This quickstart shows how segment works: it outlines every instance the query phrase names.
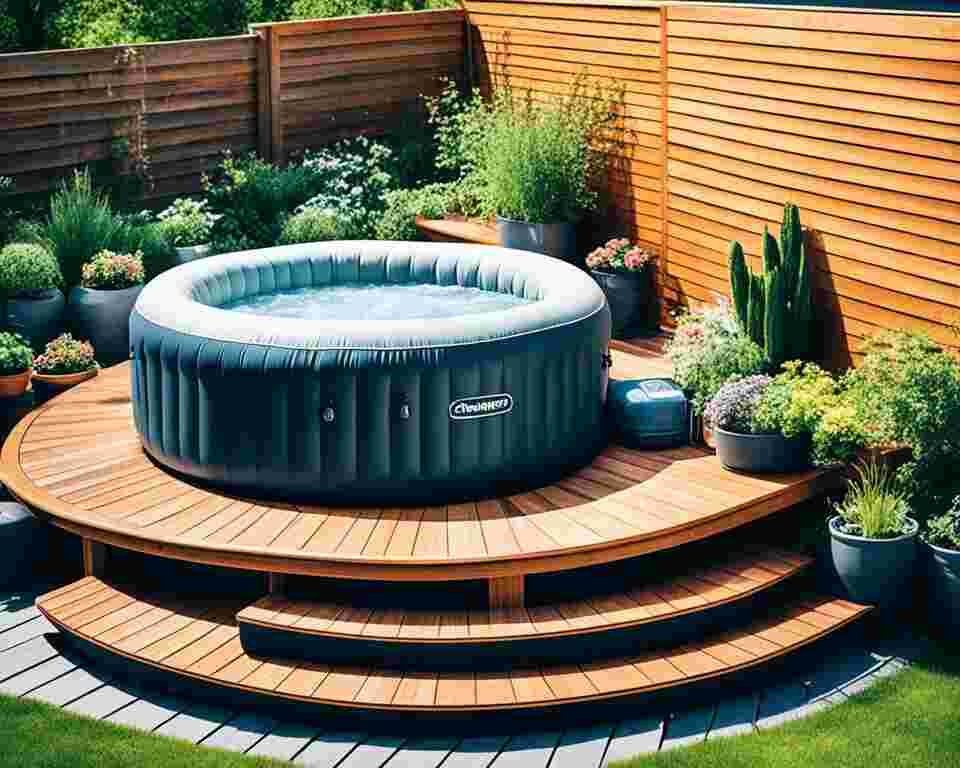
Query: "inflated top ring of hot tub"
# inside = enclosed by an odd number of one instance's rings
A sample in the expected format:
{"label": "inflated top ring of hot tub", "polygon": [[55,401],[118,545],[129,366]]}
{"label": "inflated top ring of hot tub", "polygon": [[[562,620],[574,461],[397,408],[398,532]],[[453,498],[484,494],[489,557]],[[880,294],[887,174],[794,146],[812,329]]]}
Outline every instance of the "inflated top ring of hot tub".
{"label": "inflated top ring of hot tub", "polygon": [[[187,476],[254,494],[337,503],[440,503],[488,495],[545,482],[590,460],[603,444],[610,314],[602,292],[587,274],[568,264],[539,254],[487,246],[363,241],[306,244],[230,254],[191,262],[160,275],[143,289],[130,320],[134,415],[145,449],[156,461]],[[350,306],[358,319],[313,320],[231,311],[232,303],[298,290],[371,284],[441,291],[437,286],[497,292],[515,307],[443,318],[366,319],[361,297]]]}

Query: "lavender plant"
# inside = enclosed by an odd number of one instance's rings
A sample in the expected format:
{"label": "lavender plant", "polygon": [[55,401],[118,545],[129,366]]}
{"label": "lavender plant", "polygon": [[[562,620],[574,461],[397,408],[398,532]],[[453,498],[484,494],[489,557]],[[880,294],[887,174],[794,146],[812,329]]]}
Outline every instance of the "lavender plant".
{"label": "lavender plant", "polygon": [[772,381],[769,376],[760,374],[731,380],[725,383],[708,403],[704,412],[704,420],[710,426],[732,432],[749,434],[754,432],[754,419],[758,406]]}

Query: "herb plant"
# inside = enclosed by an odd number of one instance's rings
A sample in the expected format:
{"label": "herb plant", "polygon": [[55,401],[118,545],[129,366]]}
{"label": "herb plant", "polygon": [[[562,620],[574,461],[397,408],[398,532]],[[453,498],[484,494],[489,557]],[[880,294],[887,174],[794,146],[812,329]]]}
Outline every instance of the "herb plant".
{"label": "herb plant", "polygon": [[79,373],[91,370],[97,366],[95,359],[93,346],[88,342],[73,338],[71,334],[65,333],[47,343],[43,353],[34,359],[34,368],[38,373],[52,375],[59,375]]}
{"label": "herb plant", "polygon": [[960,494],[954,500],[949,510],[929,520],[923,538],[930,544],[945,549],[960,551]]}
{"label": "herb plant", "polygon": [[173,245],[177,247],[186,247],[204,244],[209,241],[212,229],[217,220],[218,216],[208,211],[206,201],[199,201],[188,198],[178,198],[166,209],[158,214],[160,232]]}
{"label": "herb plant", "polygon": [[734,378],[724,383],[706,406],[704,413],[704,421],[712,427],[743,434],[755,433],[755,417],[758,406],[771,386],[772,379],[767,375],[759,374],[742,378]]}
{"label": "herb plant", "polygon": [[335,240],[340,238],[340,227],[335,214],[328,210],[317,208],[307,208],[289,218],[285,224],[281,233],[280,244],[294,244]]}
{"label": "herb plant", "polygon": [[58,264],[54,256],[42,245],[30,243],[11,243],[0,250],[0,296],[7,297],[23,296],[60,287],[63,281]]}
{"label": "herb plant", "polygon": [[19,374],[30,369],[33,363],[33,353],[29,343],[25,341],[23,337],[14,333],[0,332],[0,375],[7,376]]}
{"label": "herb plant", "polygon": [[884,539],[895,538],[907,532],[911,526],[907,518],[910,508],[907,494],[899,487],[893,474],[885,465],[876,460],[855,466],[856,477],[850,480],[845,498],[833,508],[841,519],[841,530],[846,533],[871,539]]}
{"label": "herb plant", "polygon": [[779,432],[789,438],[805,433],[814,433],[827,409],[838,403],[840,386],[834,378],[815,364],[792,361],[783,364],[783,371],[774,378],[757,405],[753,420],[754,431],[769,433]]}

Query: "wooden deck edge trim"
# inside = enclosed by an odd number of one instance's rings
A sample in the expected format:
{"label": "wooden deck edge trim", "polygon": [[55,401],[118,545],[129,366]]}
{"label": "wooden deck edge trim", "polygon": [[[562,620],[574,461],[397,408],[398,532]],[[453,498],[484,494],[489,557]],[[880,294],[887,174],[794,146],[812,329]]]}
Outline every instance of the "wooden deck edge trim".
{"label": "wooden deck edge trim", "polygon": [[[378,635],[363,635],[281,625],[268,621],[243,616],[247,609],[237,612],[237,623],[252,625],[268,630],[335,639],[350,639],[371,642],[384,642],[417,645],[469,645],[516,641],[552,639],[622,630],[667,621],[697,613],[717,609],[755,596],[779,585],[809,568],[813,562],[813,558],[805,558],[801,565],[790,564],[790,570],[749,590],[707,604],[677,610],[671,613],[591,627],[523,634],[506,634],[491,636],[460,638],[406,637]],[[305,601],[290,600],[295,604]]]}
{"label": "wooden deck edge trim", "polygon": [[164,665],[112,647],[71,628],[66,622],[59,621],[55,616],[38,606],[41,614],[60,631],[95,646],[108,654],[179,676],[216,686],[262,696],[285,699],[303,704],[343,709],[394,712],[476,713],[505,710],[527,710],[581,703],[605,701],[690,685],[730,675],[764,665],[816,642],[851,624],[872,610],[870,606],[859,606],[859,610],[828,628],[819,631],[788,646],[782,646],[776,651],[743,663],[728,666],[714,672],[691,675],[680,680],[586,696],[560,698],[544,701],[503,704],[459,706],[423,706],[383,704],[307,697],[220,680]]}

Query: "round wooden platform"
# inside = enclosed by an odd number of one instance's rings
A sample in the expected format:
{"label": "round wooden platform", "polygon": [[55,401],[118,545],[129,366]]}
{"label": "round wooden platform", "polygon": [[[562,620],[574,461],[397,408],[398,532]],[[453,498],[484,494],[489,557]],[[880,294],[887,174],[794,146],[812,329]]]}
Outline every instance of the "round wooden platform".
{"label": "round wooden platform", "polygon": [[[834,474],[815,471],[789,476],[750,477],[727,472],[707,450],[693,447],[662,451],[635,451],[612,445],[588,467],[548,487],[513,496],[463,504],[408,508],[337,508],[239,498],[183,481],[153,464],[143,452],[131,416],[128,364],[122,364],[75,388],[32,413],[18,425],[3,447],[0,478],[13,494],[60,527],[95,542],[190,561],[276,573],[381,580],[448,580],[513,578],[613,561],[702,539],[771,514],[823,492],[839,480]],[[615,367],[638,373],[644,361],[616,350]]]}

